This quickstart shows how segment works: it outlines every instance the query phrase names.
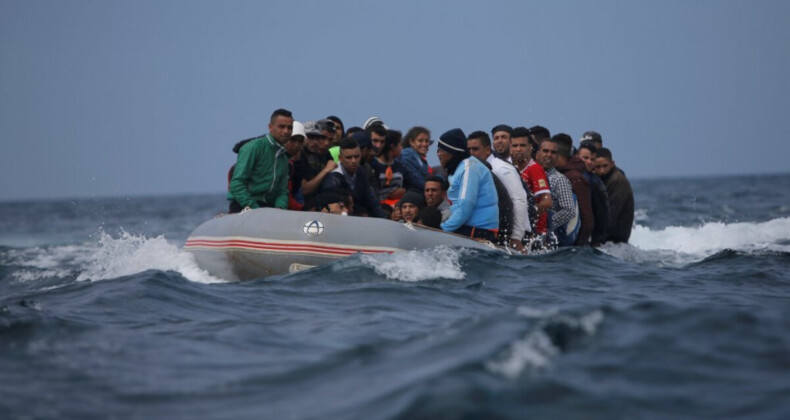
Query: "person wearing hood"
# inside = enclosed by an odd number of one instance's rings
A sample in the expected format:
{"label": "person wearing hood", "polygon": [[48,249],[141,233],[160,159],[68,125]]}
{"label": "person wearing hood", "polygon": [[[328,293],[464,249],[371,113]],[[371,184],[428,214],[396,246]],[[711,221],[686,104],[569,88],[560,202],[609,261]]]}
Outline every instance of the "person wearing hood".
{"label": "person wearing hood", "polygon": [[449,187],[447,195],[451,203],[451,216],[440,225],[443,230],[475,238],[485,239],[492,242],[496,242],[499,223],[499,211],[496,188],[490,170],[480,161],[470,155],[467,146],[467,139],[460,127],[448,131],[441,135],[438,141],[437,155],[441,165],[448,175]]}
{"label": "person wearing hood", "polygon": [[572,141],[571,137],[563,133],[559,133],[552,137],[552,141],[558,145],[557,156],[555,162],[555,168],[566,177],[570,181],[572,190],[576,196],[581,220],[581,224],[574,246],[589,246],[590,239],[594,226],[594,218],[591,196],[591,183],[585,175],[586,167],[585,163],[578,155],[571,156],[572,145]]}

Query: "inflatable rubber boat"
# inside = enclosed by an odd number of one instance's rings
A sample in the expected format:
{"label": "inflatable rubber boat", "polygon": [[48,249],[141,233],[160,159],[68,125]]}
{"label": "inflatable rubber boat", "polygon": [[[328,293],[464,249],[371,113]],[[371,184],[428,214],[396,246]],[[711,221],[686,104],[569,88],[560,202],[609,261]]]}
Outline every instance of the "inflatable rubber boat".
{"label": "inflatable rubber boat", "polygon": [[326,213],[291,211],[269,208],[261,208],[237,214],[219,216],[198,226],[186,241],[184,249],[193,254],[198,265],[214,276],[231,281],[241,281],[298,271],[341,259],[357,253],[378,254],[433,248],[440,245],[490,250],[498,248],[487,242],[482,242],[432,229],[383,219],[345,216]]}

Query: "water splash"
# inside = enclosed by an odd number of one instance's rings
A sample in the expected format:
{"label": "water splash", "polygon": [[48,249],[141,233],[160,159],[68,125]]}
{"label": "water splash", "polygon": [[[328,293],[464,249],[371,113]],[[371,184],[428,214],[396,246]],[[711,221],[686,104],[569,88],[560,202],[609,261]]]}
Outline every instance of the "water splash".
{"label": "water splash", "polygon": [[206,271],[199,268],[191,254],[170,243],[161,235],[154,238],[147,238],[141,235],[137,236],[122,230],[118,238],[114,238],[104,232],[100,232],[99,246],[86,263],[84,268],[77,278],[78,281],[109,279],[133,274],[152,269],[165,271],[170,270],[178,272],[191,281],[203,283],[215,283],[224,281],[209,275]]}
{"label": "water splash", "polygon": [[460,259],[471,252],[463,249],[456,249],[446,246],[440,246],[432,249],[401,252],[388,255],[362,255],[361,261],[372,268],[379,274],[385,276],[389,279],[407,282],[416,282],[441,278],[458,279],[463,279],[466,275],[461,267]]}

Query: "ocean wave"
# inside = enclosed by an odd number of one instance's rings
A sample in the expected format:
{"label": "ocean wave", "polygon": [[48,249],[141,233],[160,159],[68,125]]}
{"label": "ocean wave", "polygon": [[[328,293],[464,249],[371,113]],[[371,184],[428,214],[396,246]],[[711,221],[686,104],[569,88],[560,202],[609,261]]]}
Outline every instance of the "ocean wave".
{"label": "ocean wave", "polygon": [[606,252],[624,260],[640,263],[655,263],[659,265],[680,266],[707,258],[721,251],[729,249],[740,251],[767,251],[790,252],[790,218],[779,218],[764,222],[742,222],[734,223],[710,222],[697,226],[670,226],[656,231],[637,224],[633,229],[629,244],[608,244],[601,248]]}
{"label": "ocean wave", "polygon": [[372,268],[377,274],[385,276],[389,279],[407,282],[416,282],[442,278],[459,280],[465,278],[466,274],[461,267],[461,258],[469,255],[472,251],[444,246],[440,246],[432,249],[402,252],[386,255],[361,255],[361,261]]}
{"label": "ocean wave", "polygon": [[526,371],[537,371],[548,368],[551,363],[552,358],[568,350],[579,341],[595,335],[599,326],[604,321],[604,313],[599,308],[579,315],[568,314],[553,310],[543,310],[525,307],[520,307],[516,310],[518,315],[530,319],[537,320],[535,327],[522,338],[515,341],[504,351],[494,359],[487,362],[485,366],[490,372],[501,375],[509,379],[516,379]]}
{"label": "ocean wave", "polygon": [[154,238],[148,238],[142,235],[134,235],[122,230],[116,239],[102,231],[99,235],[98,249],[92,254],[77,278],[78,281],[110,279],[133,274],[148,270],[176,271],[191,281],[202,283],[214,283],[224,281],[212,276],[198,266],[191,254],[170,243],[161,235]]}

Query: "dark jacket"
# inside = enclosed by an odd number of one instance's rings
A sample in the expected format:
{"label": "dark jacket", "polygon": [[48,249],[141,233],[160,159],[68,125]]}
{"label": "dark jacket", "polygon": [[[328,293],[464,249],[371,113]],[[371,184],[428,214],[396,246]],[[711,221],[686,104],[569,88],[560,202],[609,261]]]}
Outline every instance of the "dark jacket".
{"label": "dark jacket", "polygon": [[594,217],[594,226],[591,235],[591,243],[596,246],[605,242],[607,237],[610,218],[609,200],[606,186],[599,176],[589,172],[585,173],[591,185],[591,199]]}
{"label": "dark jacket", "polygon": [[362,215],[366,214],[373,217],[384,218],[385,215],[369,181],[369,177],[364,167],[360,166],[353,176],[349,177],[343,168],[341,163],[337,168],[325,177],[321,184],[320,191],[327,191],[338,188],[345,189],[352,192],[354,203],[354,215]]}
{"label": "dark jacket", "polygon": [[563,167],[557,166],[556,169],[568,178],[571,183],[572,189],[577,198],[581,220],[581,224],[576,241],[574,243],[575,246],[588,246],[594,226],[594,217],[591,199],[591,186],[588,180],[585,176],[586,167],[584,161],[577,156],[573,156]]}
{"label": "dark jacket", "polygon": [[606,185],[609,198],[610,208],[610,220],[607,237],[607,241],[616,242],[628,242],[634,220],[634,197],[630,183],[623,172],[615,166],[609,173],[602,178]]}

